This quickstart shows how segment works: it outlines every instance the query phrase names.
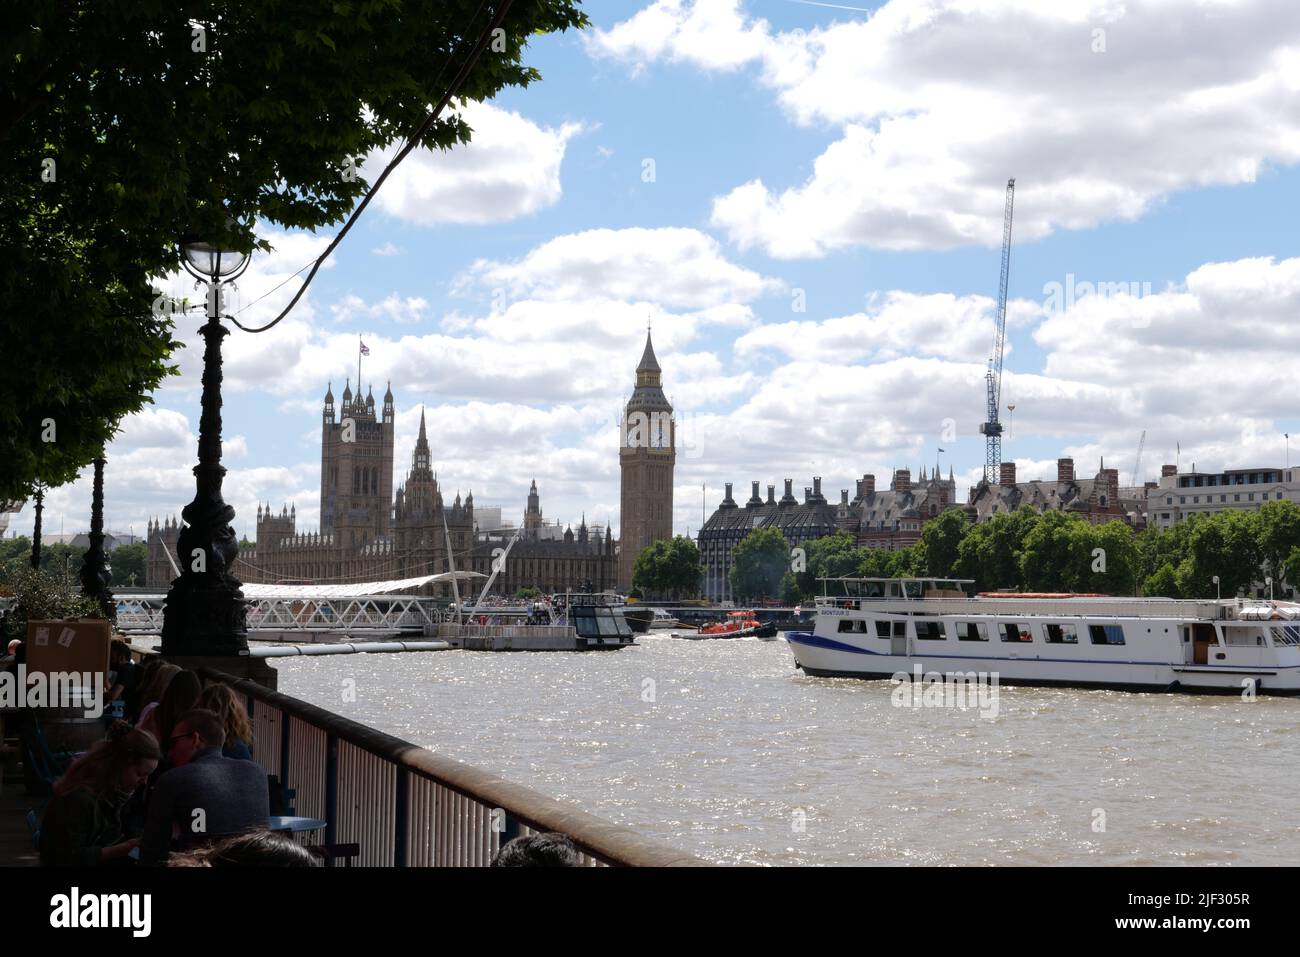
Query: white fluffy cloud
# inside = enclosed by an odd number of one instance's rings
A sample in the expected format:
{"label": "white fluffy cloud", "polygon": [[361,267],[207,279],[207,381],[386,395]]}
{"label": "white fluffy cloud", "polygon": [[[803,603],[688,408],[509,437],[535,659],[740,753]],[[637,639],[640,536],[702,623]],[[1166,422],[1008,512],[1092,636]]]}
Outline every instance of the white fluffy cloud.
{"label": "white fluffy cloud", "polygon": [[557,237],[531,250],[518,261],[505,263],[481,260],[457,283],[462,290],[471,284],[502,289],[507,295],[566,301],[597,296],[628,301],[651,301],[670,307],[705,309],[750,301],[782,288],[782,284],[727,260],[717,240],[697,230],[686,228],[596,229]]}
{"label": "white fluffy cloud", "polygon": [[1052,231],[1138,217],[1171,192],[1205,185],[1251,183],[1265,165],[1300,161],[1300,7],[1290,0],[1164,0],[1041,2],[1028,0],[891,0],[869,16],[808,31],[783,32],[745,13],[739,0],[658,0],[625,22],[587,37],[589,51],[640,65],[666,59],[718,71],[753,63],[793,122],[838,127],[842,135],[815,160],[812,174],[802,183],[774,185],[753,177],[714,201],[712,222],[743,247],[757,246],[778,257],[808,257],[853,244],[893,249],[934,249],[1000,241],[1003,186],[1017,176],[1017,238],[1030,241]]}
{"label": "white fluffy cloud", "polygon": [[[979,294],[959,297],[948,293],[921,295],[896,290],[875,298],[864,313],[827,319],[768,323],[742,335],[735,343],[736,354],[745,356],[764,351],[780,353],[797,360],[854,361],[871,358],[886,359],[908,354],[925,355],[968,361],[987,359],[994,332],[995,301]],[[1013,303],[1017,312],[1034,313],[1041,311],[1034,303]]]}
{"label": "white fluffy cloud", "polygon": [[394,292],[377,303],[367,303],[359,297],[353,294],[346,295],[342,300],[329,308],[336,322],[349,322],[361,319],[385,319],[398,324],[415,324],[425,321],[429,303],[422,297],[402,297]]}
{"label": "white fluffy cloud", "polygon": [[[417,224],[462,223],[478,224],[500,222],[531,214],[557,202],[562,194],[560,172],[569,139],[584,130],[582,124],[566,123],[557,128],[539,126],[519,114],[485,103],[470,103],[461,114],[474,132],[469,144],[438,152],[417,148],[404,159],[377,194],[375,204],[391,216]],[[402,145],[394,144],[365,158],[359,170],[372,183]]]}

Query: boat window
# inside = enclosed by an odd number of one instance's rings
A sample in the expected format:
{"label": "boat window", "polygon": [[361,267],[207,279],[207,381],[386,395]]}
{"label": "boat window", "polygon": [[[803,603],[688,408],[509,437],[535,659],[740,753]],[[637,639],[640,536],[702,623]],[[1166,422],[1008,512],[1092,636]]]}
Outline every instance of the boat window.
{"label": "boat window", "polygon": [[1258,646],[1264,644],[1263,636],[1256,627],[1226,627],[1224,631],[1224,644],[1231,646]]}
{"label": "boat window", "polygon": [[989,641],[987,625],[981,622],[957,622],[956,627],[957,638],[961,641]]}
{"label": "boat window", "polygon": [[923,590],[923,583],[911,581],[903,582],[904,591],[906,598],[921,598]]}
{"label": "boat window", "polygon": [[1125,640],[1122,627],[1118,625],[1090,625],[1089,629],[1092,645],[1125,645]]}
{"label": "boat window", "polygon": [[890,627],[890,622],[878,619],[875,623],[876,634],[878,638],[885,639],[889,639],[891,630]]}
{"label": "boat window", "polygon": [[1078,639],[1076,627],[1072,624],[1064,624],[1050,623],[1045,626],[1046,638],[1046,643],[1077,644]]}
{"label": "boat window", "polygon": [[938,621],[916,621],[915,623],[917,638],[923,640],[946,640],[942,622]]}
{"label": "boat window", "polygon": [[1300,627],[1296,626],[1284,626],[1280,627],[1274,626],[1270,628],[1274,645],[1282,645],[1291,646],[1300,645]]}
{"label": "boat window", "polygon": [[893,637],[902,638],[906,636],[906,622],[902,621],[892,621],[893,629]]}
{"label": "boat window", "polygon": [[1002,641],[1007,642],[1032,642],[1033,639],[1030,627],[1027,623],[1022,623],[1006,622],[1001,625],[1002,633]]}
{"label": "boat window", "polygon": [[868,632],[867,621],[862,619],[840,619],[838,629],[839,633],[857,633],[864,634]]}

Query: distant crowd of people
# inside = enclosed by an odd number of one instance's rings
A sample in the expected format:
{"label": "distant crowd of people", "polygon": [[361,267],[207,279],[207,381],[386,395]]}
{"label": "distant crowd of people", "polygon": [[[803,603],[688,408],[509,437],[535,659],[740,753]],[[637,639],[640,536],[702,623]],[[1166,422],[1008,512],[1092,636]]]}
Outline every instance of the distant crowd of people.
{"label": "distant crowd of people", "polygon": [[[313,866],[317,857],[286,834],[270,831],[270,788],[266,771],[252,759],[252,726],[240,696],[222,682],[203,683],[198,674],[151,656],[143,665],[135,663],[127,643],[114,639],[106,699],[112,709],[106,736],[74,760],[56,782],[40,822],[39,855],[43,866],[128,866],[136,864],[193,867],[246,866]],[[491,866],[580,866],[580,855],[571,841],[562,834],[539,834],[515,839],[502,846]]]}

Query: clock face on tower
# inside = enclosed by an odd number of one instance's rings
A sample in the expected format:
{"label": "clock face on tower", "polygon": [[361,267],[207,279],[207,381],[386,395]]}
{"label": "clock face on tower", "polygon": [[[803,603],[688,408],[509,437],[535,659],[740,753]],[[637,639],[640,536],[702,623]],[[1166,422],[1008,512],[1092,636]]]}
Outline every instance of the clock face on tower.
{"label": "clock face on tower", "polygon": [[670,412],[655,412],[648,414],[639,410],[628,414],[624,428],[625,434],[625,448],[645,448],[666,449],[671,447],[672,422]]}

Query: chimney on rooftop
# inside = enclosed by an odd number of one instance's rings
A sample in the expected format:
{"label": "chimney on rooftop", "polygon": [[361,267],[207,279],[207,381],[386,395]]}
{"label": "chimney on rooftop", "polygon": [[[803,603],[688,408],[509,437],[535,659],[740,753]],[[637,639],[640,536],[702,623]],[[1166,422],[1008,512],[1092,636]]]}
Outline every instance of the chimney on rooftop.
{"label": "chimney on rooftop", "polygon": [[1075,476],[1073,458],[1065,457],[1057,459],[1057,480],[1059,483],[1074,482]]}
{"label": "chimney on rooftop", "polygon": [[895,491],[901,494],[910,493],[912,487],[911,478],[911,474],[909,469],[895,470],[891,487]]}
{"label": "chimney on rooftop", "polygon": [[862,493],[864,496],[875,492],[875,478],[873,474],[864,474],[862,482]]}
{"label": "chimney on rooftop", "polygon": [[1177,475],[1177,466],[1172,464],[1163,464],[1161,470],[1161,478]]}
{"label": "chimney on rooftop", "polygon": [[1003,462],[1000,466],[1000,486],[1013,489],[1016,485],[1016,464],[1013,462]]}
{"label": "chimney on rooftop", "polygon": [[767,497],[766,504],[773,505],[775,504],[775,498],[774,494],[775,486],[770,483],[767,487]]}

